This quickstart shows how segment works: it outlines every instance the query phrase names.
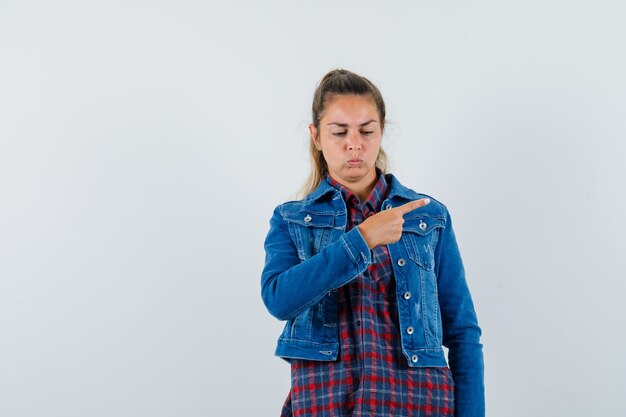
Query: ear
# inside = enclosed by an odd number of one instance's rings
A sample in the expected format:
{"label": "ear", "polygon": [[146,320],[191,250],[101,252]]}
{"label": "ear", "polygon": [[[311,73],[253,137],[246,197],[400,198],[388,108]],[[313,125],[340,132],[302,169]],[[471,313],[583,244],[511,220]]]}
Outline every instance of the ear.
{"label": "ear", "polygon": [[309,124],[309,130],[311,139],[315,145],[316,149],[321,151],[321,144],[320,146],[318,135],[318,131],[314,124],[310,123],[312,124]]}

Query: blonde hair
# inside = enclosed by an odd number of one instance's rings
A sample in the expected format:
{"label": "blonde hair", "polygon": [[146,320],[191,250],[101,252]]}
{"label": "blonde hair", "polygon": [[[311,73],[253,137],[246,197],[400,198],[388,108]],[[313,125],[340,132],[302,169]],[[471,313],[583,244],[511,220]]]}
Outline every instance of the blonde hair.
{"label": "blonde hair", "polygon": [[[327,103],[333,96],[342,95],[362,95],[371,97],[378,111],[382,133],[385,123],[385,105],[381,94],[377,87],[366,78],[345,69],[335,69],[327,73],[319,83],[314,94],[312,106],[312,122],[316,128],[319,136],[319,124]],[[309,143],[310,165],[310,174],[304,185],[297,195],[303,198],[317,188],[326,175],[328,170],[327,164],[321,151],[316,148],[311,137]],[[376,168],[387,174],[388,164],[388,157],[381,146],[375,164]]]}

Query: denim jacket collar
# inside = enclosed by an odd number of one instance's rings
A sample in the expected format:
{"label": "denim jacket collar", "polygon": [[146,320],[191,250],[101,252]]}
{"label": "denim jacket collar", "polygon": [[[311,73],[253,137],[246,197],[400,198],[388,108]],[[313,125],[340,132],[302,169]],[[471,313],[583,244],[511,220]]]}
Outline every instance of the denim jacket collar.
{"label": "denim jacket collar", "polygon": [[[390,189],[388,197],[390,199],[397,196],[398,197],[410,200],[416,198],[417,193],[401,184],[395,177],[393,174],[389,173],[384,175],[387,181]],[[326,181],[322,180],[316,189],[306,196],[303,201],[305,205],[313,203],[328,193],[339,193],[339,191],[333,187]]]}

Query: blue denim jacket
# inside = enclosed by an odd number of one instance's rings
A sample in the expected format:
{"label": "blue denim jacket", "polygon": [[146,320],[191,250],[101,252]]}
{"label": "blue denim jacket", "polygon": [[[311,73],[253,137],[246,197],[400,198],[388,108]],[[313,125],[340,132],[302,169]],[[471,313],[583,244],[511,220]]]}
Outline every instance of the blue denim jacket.
{"label": "blue denim jacket", "polygon": [[[317,188],[302,200],[283,203],[276,208],[270,221],[270,229],[265,241],[266,258],[261,280],[262,298],[269,312],[286,323],[277,345],[276,355],[288,360],[294,358],[333,362],[338,357],[339,341],[337,322],[337,288],[350,283],[372,263],[371,252],[357,226],[346,233],[347,209],[339,191],[323,180]],[[455,385],[455,416],[484,416],[483,361],[481,335],[449,214],[445,206],[432,198],[430,204],[405,214],[401,240],[388,246],[396,282],[401,343],[408,365],[412,367],[441,367],[447,365],[442,346],[449,348],[448,358]],[[416,199],[427,197],[403,186],[392,174],[385,175],[391,189],[382,209],[399,206]]]}

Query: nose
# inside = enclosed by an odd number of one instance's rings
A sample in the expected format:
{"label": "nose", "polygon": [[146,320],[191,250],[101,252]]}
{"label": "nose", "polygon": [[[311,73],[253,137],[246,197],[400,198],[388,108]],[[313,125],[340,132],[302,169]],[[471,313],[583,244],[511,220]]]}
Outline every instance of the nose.
{"label": "nose", "polygon": [[361,149],[361,145],[357,134],[353,133],[347,136],[347,146],[348,150],[352,151]]}

